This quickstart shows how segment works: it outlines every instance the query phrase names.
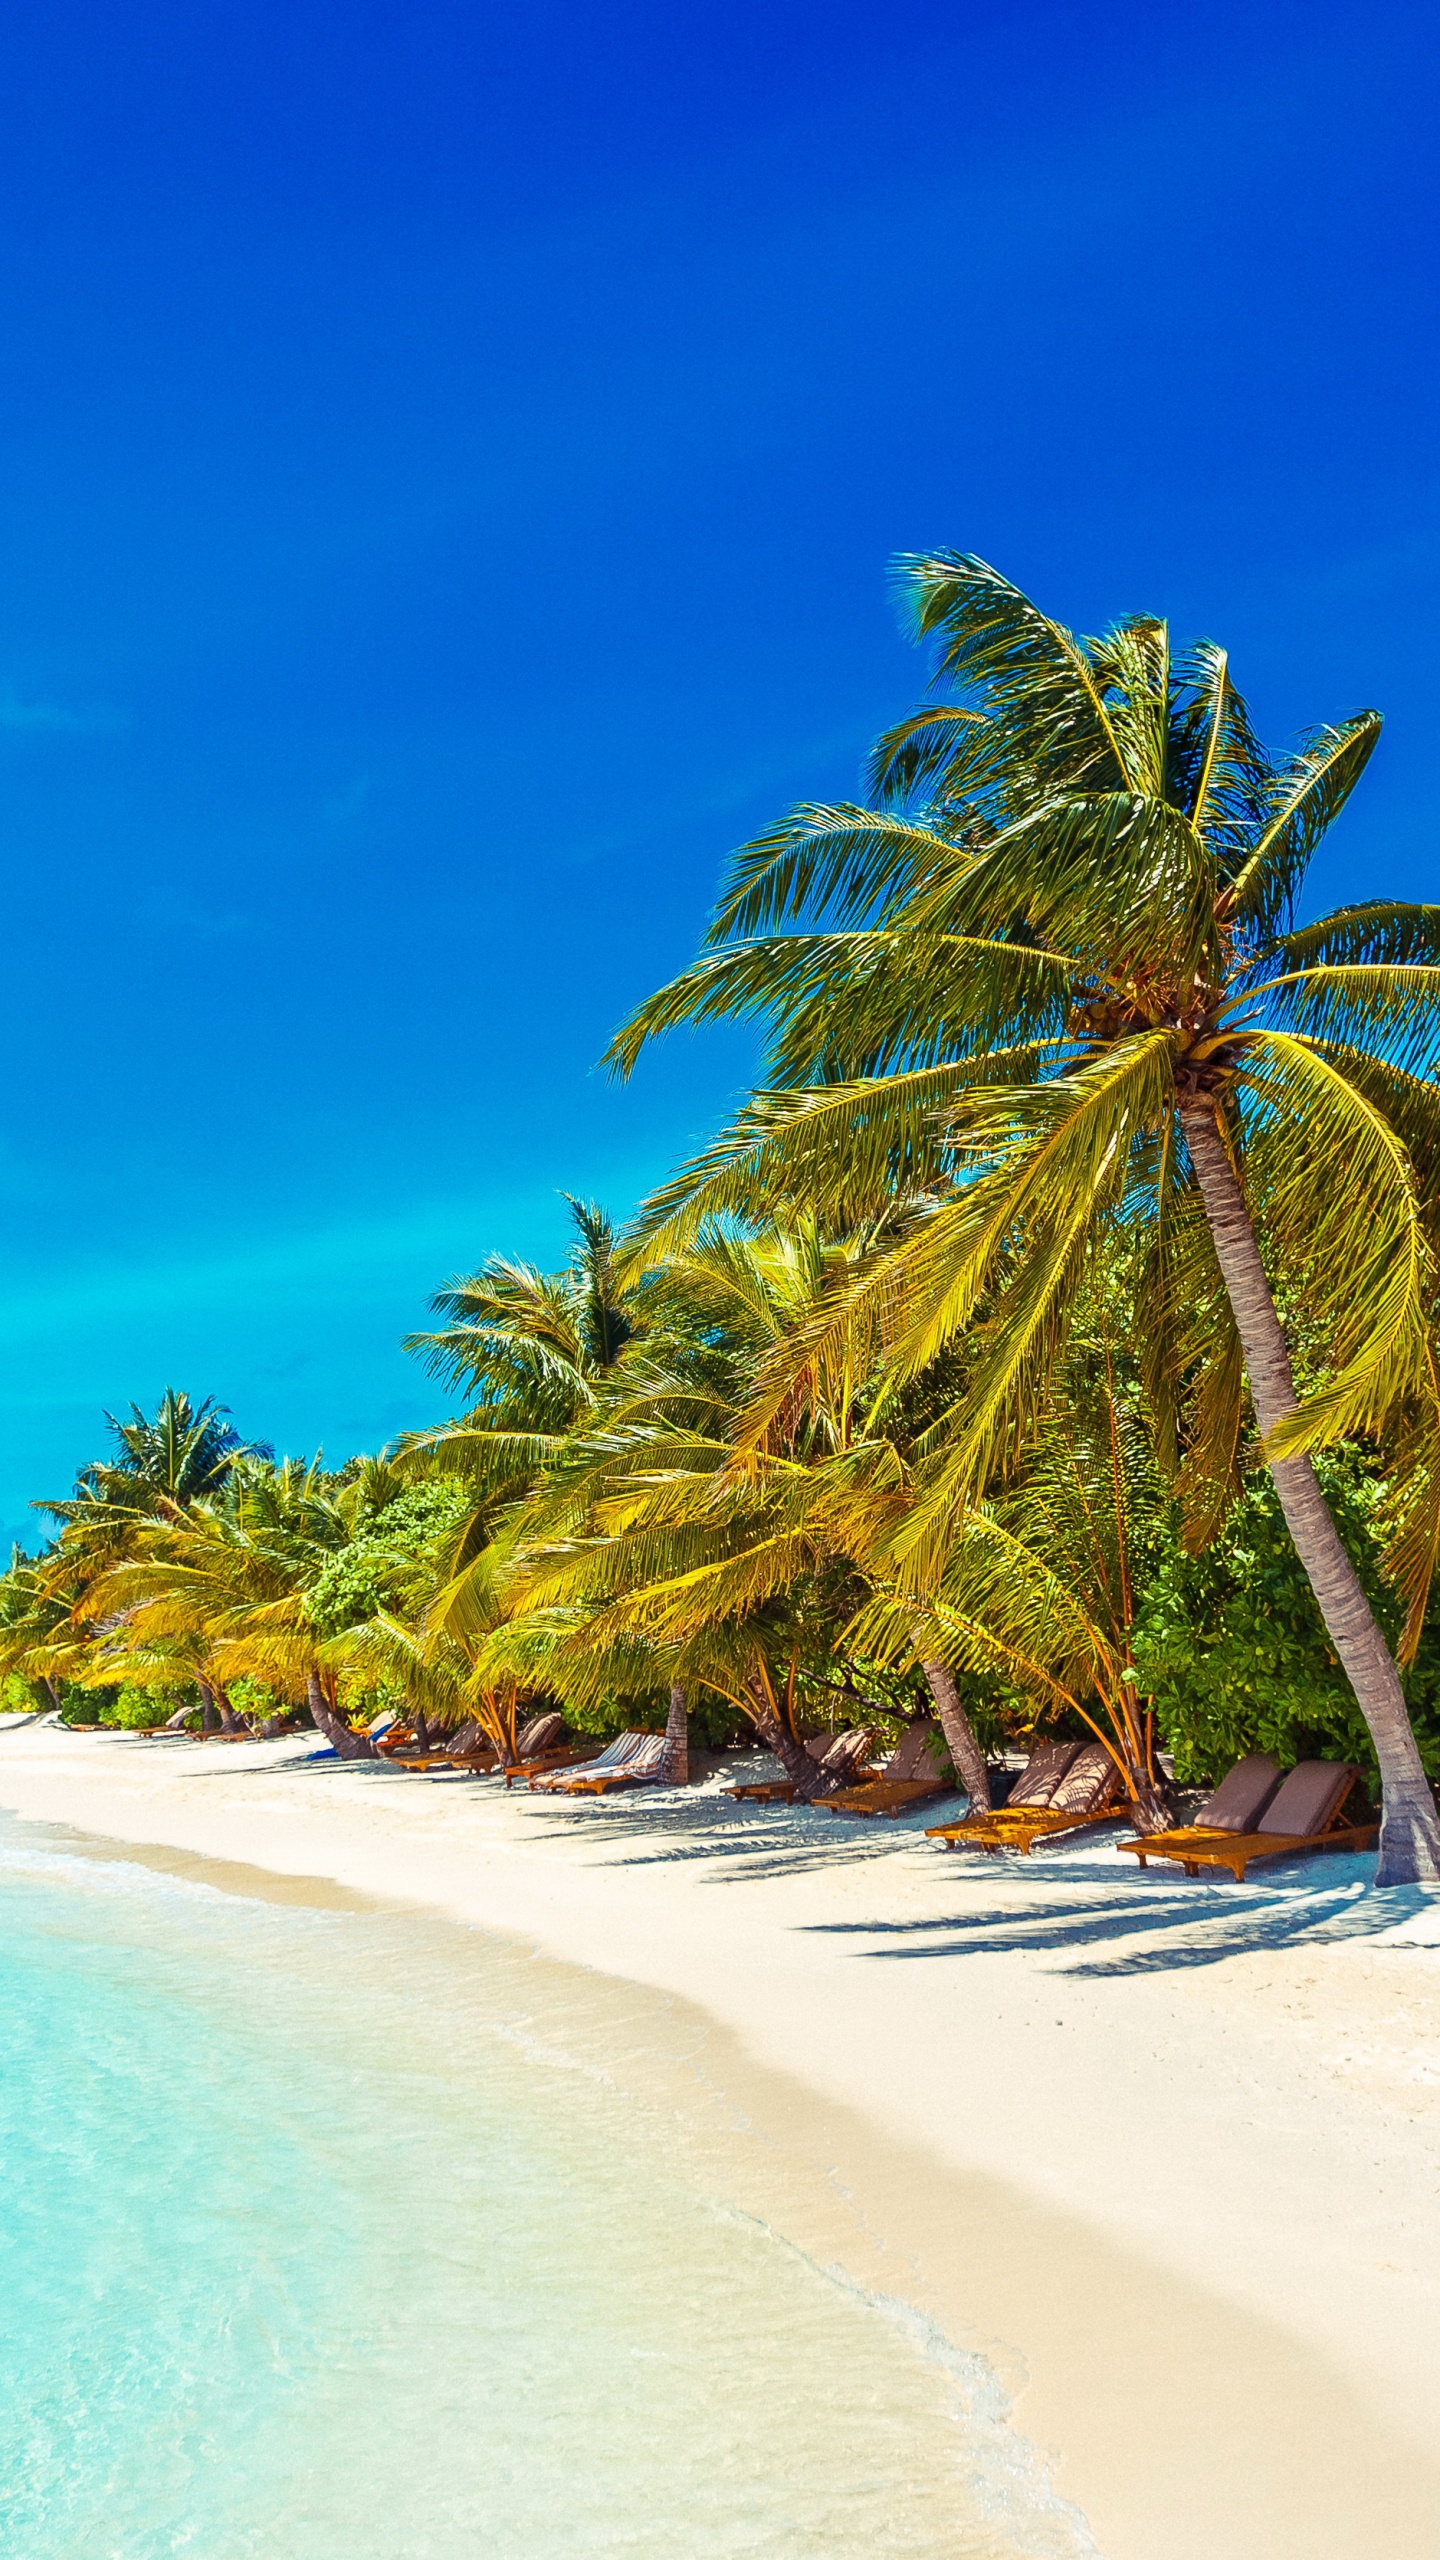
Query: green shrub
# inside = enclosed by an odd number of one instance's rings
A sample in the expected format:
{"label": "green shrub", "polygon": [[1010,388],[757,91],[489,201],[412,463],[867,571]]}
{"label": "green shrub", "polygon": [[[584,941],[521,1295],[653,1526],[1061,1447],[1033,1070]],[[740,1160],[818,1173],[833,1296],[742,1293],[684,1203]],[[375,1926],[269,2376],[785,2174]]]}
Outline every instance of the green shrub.
{"label": "green shrub", "polygon": [[[1212,1781],[1245,1752],[1269,1749],[1286,1765],[1310,1756],[1349,1758],[1373,1775],[1374,1751],[1348,1681],[1331,1648],[1314,1598],[1290,1537],[1269,1475],[1253,1478],[1214,1544],[1198,1557],[1185,1556],[1174,1543],[1147,1586],[1136,1630],[1135,1655],[1143,1689],[1153,1690],[1159,1727],[1182,1784]],[[1373,1522],[1383,1489],[1358,1452],[1327,1453],[1318,1468],[1337,1525],[1390,1641],[1398,1629],[1398,1605],[1380,1578]],[[1423,1760],[1432,1778],[1440,1775],[1440,1616],[1432,1609],[1416,1662],[1404,1679]]]}

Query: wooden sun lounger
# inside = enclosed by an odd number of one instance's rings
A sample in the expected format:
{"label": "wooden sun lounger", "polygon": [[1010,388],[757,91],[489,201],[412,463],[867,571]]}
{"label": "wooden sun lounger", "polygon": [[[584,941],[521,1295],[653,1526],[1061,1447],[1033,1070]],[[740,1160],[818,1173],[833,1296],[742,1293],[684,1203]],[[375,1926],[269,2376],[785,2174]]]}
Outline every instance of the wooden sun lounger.
{"label": "wooden sun lounger", "polygon": [[895,1818],[913,1806],[953,1790],[953,1780],[936,1770],[930,1748],[934,1730],[926,1721],[911,1724],[882,1770],[865,1783],[845,1787],[816,1801],[827,1811],[844,1816]]}
{"label": "wooden sun lounger", "polygon": [[[1035,1800],[966,1815],[959,1823],[928,1830],[925,1837],[938,1840],[944,1848],[971,1847],[993,1854],[1009,1849],[1028,1856],[1038,1840],[1059,1837],[1113,1820],[1122,1808],[1115,1801],[1121,1785],[1118,1767],[1102,1744],[1044,1746],[1033,1754],[1017,1785],[1019,1791],[1031,1790]],[[1068,1795],[1070,1801],[1055,1803],[1051,1798]]]}
{"label": "wooden sun lounger", "polygon": [[[805,1746],[812,1752],[822,1773],[832,1774],[838,1771],[852,1784],[862,1776],[879,1775],[879,1771],[866,1771],[851,1765],[861,1759],[870,1746],[870,1734],[858,1730],[838,1737],[816,1752],[813,1740]],[[725,1790],[734,1800],[769,1804],[773,1803],[792,1804],[796,1794],[796,1781],[783,1777],[778,1780],[744,1784]]]}
{"label": "wooden sun lounger", "polygon": [[553,1795],[604,1795],[610,1787],[645,1787],[658,1777],[664,1755],[664,1733],[655,1733],[661,1747],[658,1751],[641,1751],[622,1769],[597,1769],[596,1773],[583,1768],[581,1774],[552,1789]]}
{"label": "wooden sun lounger", "polygon": [[551,1773],[591,1761],[599,1756],[599,1744],[590,1743],[582,1745],[568,1744],[552,1751],[517,1762],[503,1772],[506,1790],[523,1777],[532,1788],[537,1779]]}
{"label": "wooden sun lounger", "polygon": [[894,1780],[881,1777],[816,1801],[824,1810],[849,1816],[895,1818],[915,1805],[955,1791],[953,1781],[940,1778],[914,1781]]}
{"label": "wooden sun lounger", "polygon": [[454,1767],[458,1765],[442,1752],[438,1751],[422,1755],[411,1751],[381,1755],[388,1765],[413,1773]]}
{"label": "wooden sun lounger", "polygon": [[1344,1819],[1360,1778],[1352,1764],[1300,1763],[1282,1783],[1256,1827],[1240,1831],[1201,1823],[1116,1844],[1120,1852],[1135,1855],[1144,1869],[1152,1856],[1176,1863],[1192,1879],[1203,1869],[1228,1870],[1237,1882],[1243,1882],[1249,1865],[1258,1859],[1343,1850],[1363,1851],[1376,1847],[1379,1835],[1378,1821]]}
{"label": "wooden sun lounger", "polygon": [[664,1752],[664,1735],[646,1731],[632,1731],[619,1735],[579,1776],[554,1775],[539,1782],[544,1792],[571,1795],[603,1793],[613,1786],[656,1781]]}
{"label": "wooden sun lounger", "polygon": [[926,1837],[940,1841],[944,1847],[970,1846],[994,1853],[1009,1849],[1028,1855],[1038,1839],[1056,1837],[1115,1820],[1126,1808],[1111,1802],[1098,1811],[1054,1813],[1042,1808],[1008,1810],[1003,1808],[966,1817],[960,1823],[926,1830]]}

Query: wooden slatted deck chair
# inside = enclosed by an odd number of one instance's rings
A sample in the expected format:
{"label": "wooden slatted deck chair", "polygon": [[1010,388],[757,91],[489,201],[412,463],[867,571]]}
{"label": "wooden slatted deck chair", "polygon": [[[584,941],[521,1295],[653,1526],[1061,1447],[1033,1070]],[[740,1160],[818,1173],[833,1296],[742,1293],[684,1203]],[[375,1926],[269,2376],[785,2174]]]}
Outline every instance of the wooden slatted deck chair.
{"label": "wooden slatted deck chair", "polygon": [[[847,1783],[855,1777],[869,1750],[871,1737],[869,1728],[853,1728],[833,1737],[815,1736],[806,1741],[805,1749],[815,1758],[828,1785]],[[760,1803],[792,1803],[796,1792],[794,1780],[781,1779],[736,1786],[725,1791],[733,1798]]]}
{"label": "wooden slatted deck chair", "polygon": [[600,1794],[615,1786],[657,1780],[665,1748],[665,1734],[646,1731],[623,1732],[582,1770],[555,1770],[532,1777],[530,1784],[537,1791],[568,1794]]}
{"label": "wooden slatted deck chair", "polygon": [[1179,1845],[1192,1840],[1225,1840],[1231,1836],[1251,1833],[1281,1785],[1279,1763],[1268,1753],[1251,1754],[1236,1763],[1199,1806],[1191,1823],[1160,1834],[1116,1844],[1128,1853],[1162,1854],[1160,1843],[1169,1844],[1163,1854],[1179,1854]]}
{"label": "wooden slatted deck chair", "polygon": [[945,1848],[972,1847],[992,1853],[1010,1849],[1028,1856],[1037,1840],[1058,1837],[1113,1818],[1122,1786],[1119,1767],[1103,1743],[1067,1743],[1045,1746],[1031,1755],[1004,1808],[968,1814],[960,1823],[926,1831]]}
{"label": "wooden slatted deck chair", "polygon": [[[511,1772],[516,1775],[520,1769],[540,1765],[546,1758],[573,1748],[565,1742],[563,1714],[548,1709],[531,1718],[519,1731],[516,1738],[517,1761]],[[494,1744],[481,1737],[471,1744],[460,1741],[447,1747],[445,1757],[448,1764],[464,1768],[476,1774],[491,1774],[501,1768],[500,1754]]]}
{"label": "wooden slatted deck chair", "polygon": [[[587,1756],[586,1749],[565,1742],[563,1713],[548,1711],[530,1720],[517,1737],[518,1760],[507,1774],[511,1777],[528,1774],[529,1770],[556,1765],[561,1758]],[[455,1770],[483,1775],[500,1770],[500,1756],[494,1745],[487,1742],[474,1749],[459,1749],[441,1744],[422,1754],[403,1744],[384,1754],[395,1765],[412,1772]]]}
{"label": "wooden slatted deck chair", "polygon": [[929,1721],[922,1719],[911,1724],[877,1778],[815,1800],[823,1809],[840,1815],[895,1818],[915,1805],[953,1789],[954,1779],[941,1771],[936,1756],[943,1751],[943,1741]]}
{"label": "wooden slatted deck chair", "polygon": [[1144,1836],[1116,1846],[1138,1857],[1143,1868],[1153,1856],[1178,1863],[1191,1878],[1203,1868],[1228,1869],[1237,1882],[1243,1881],[1249,1864],[1260,1858],[1308,1854],[1324,1850],[1365,1850],[1377,1845],[1379,1824],[1359,1812],[1347,1822],[1348,1801],[1359,1785],[1359,1771],[1352,1765],[1315,1761],[1298,1763],[1247,1829],[1193,1826],[1173,1832]]}
{"label": "wooden slatted deck chair", "polygon": [[599,1745],[593,1741],[566,1740],[563,1715],[552,1710],[546,1717],[536,1720],[540,1727],[538,1737],[513,1765],[503,1772],[506,1790],[523,1777],[530,1786],[544,1775],[594,1761],[599,1755]]}

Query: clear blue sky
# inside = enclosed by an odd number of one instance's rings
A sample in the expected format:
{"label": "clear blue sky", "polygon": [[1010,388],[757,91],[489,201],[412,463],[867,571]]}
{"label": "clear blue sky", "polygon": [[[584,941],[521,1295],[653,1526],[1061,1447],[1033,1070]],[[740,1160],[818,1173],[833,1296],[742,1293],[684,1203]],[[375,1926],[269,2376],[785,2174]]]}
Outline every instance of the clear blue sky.
{"label": "clear blue sky", "polygon": [[887,557],[938,542],[979,550],[1083,628],[1141,608],[1226,642],[1268,734],[1378,702],[1388,736],[1327,857],[1324,893],[1437,895],[1437,38],[1424,7],[926,6],[926,0],[567,0],[16,7],[0,8],[0,830],[8,927],[0,1274],[0,1524],[13,1529],[96,1448],[99,1410],[176,1384],[222,1396],[246,1432],[338,1458],[438,1409],[400,1343],[436,1281],[496,1248],[553,1257],[566,1187],[625,1209],[725,1108],[747,1065],[735,1038],[672,1044],[626,1091],[593,1072],[612,1025],[695,947],[726,849],[797,797],[849,792],[869,738],[920,689],[886,597]]}

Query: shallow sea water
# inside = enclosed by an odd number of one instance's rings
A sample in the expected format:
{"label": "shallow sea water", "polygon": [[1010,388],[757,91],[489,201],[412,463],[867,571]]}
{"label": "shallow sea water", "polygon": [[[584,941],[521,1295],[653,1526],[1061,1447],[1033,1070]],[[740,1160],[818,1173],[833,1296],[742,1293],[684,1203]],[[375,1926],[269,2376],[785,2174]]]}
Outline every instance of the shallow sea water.
{"label": "shallow sea water", "polygon": [[[868,2293],[726,2196],[713,2145],[694,2154],[663,2104],[636,2102],[585,2014],[588,1978],[413,1914],[250,1896],[0,1816],[0,2550],[16,2560],[558,2560],[627,2552],[666,2560],[843,2560],[852,2552],[920,2560],[1080,2560],[1094,2545],[1009,2428],[993,2375],[901,2302]],[[531,1996],[554,1971],[568,1986],[536,2028]]]}

